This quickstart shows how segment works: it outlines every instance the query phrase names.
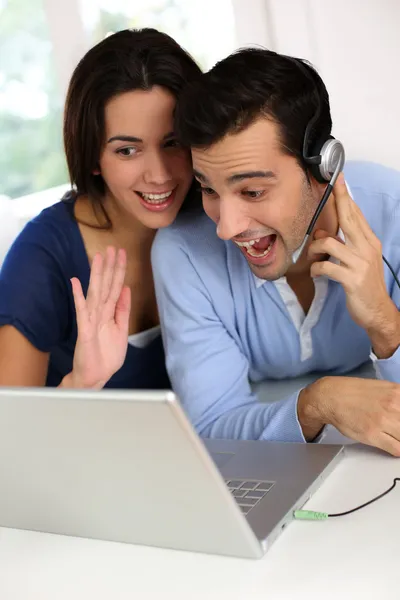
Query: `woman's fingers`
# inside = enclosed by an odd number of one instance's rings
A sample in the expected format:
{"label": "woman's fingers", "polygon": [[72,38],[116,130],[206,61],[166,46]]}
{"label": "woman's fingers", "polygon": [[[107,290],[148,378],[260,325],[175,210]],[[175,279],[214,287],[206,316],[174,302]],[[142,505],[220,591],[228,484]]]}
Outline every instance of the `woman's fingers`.
{"label": "woman's fingers", "polygon": [[75,278],[71,278],[71,282],[75,306],[78,331],[81,331],[84,326],[85,326],[89,319],[89,315],[87,306],[86,302],[79,279]]}
{"label": "woman's fingers", "polygon": [[116,250],[113,246],[108,246],[104,257],[98,252],[93,258],[86,303],[83,296],[82,289],[80,286],[80,296],[78,290],[78,301],[82,307],[81,301],[83,299],[88,316],[97,314],[97,321],[107,321],[115,318],[116,307],[122,293],[126,273],[127,263],[126,251],[122,249]]}
{"label": "woman's fingers", "polygon": [[87,296],[87,307],[89,314],[93,312],[98,307],[101,300],[101,294],[103,274],[103,267],[104,261],[103,257],[100,253],[96,253],[93,259],[91,268],[90,277]]}
{"label": "woman's fingers", "polygon": [[104,304],[108,299],[110,292],[115,267],[117,251],[113,246],[109,246],[106,250],[105,263],[103,273],[101,289],[101,302]]}
{"label": "woman's fingers", "polygon": [[109,295],[104,307],[104,313],[103,317],[105,321],[115,317],[116,306],[120,298],[123,289],[126,272],[127,263],[126,250],[120,249],[117,254],[114,268],[112,281]]}
{"label": "woman's fingers", "polygon": [[127,337],[128,336],[129,330],[129,322],[131,303],[131,291],[129,287],[125,286],[122,289],[122,290],[116,305],[115,314],[115,320],[117,325],[121,331],[125,331]]}

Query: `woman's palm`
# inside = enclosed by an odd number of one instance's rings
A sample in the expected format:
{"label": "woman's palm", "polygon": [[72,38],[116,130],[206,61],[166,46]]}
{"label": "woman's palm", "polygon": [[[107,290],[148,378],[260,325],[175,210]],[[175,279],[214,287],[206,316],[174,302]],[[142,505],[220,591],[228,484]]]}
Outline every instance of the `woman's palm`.
{"label": "woman's palm", "polygon": [[122,249],[117,252],[111,247],[107,248],[105,261],[99,253],[93,260],[87,297],[85,300],[79,280],[75,278],[71,280],[73,291],[77,318],[78,334],[73,363],[73,377],[80,387],[102,387],[124,363],[127,349],[129,326],[130,302],[130,289],[124,286],[124,282],[126,270],[126,254]]}

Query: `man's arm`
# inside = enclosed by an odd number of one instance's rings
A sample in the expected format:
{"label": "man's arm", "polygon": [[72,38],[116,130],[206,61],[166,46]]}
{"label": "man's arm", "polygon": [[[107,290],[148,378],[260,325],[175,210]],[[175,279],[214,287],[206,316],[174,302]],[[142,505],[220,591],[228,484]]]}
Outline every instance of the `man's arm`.
{"label": "man's arm", "polygon": [[324,424],[330,424],[337,428],[342,434],[362,443],[375,446],[395,456],[400,457],[400,385],[387,381],[364,379],[349,377],[323,377],[301,391],[298,401],[298,412],[303,428],[304,434],[308,439],[317,434]]}
{"label": "man's arm", "polygon": [[[371,342],[372,350],[371,355],[374,365],[377,378],[400,383],[400,289],[393,277],[391,273],[387,272],[392,281],[390,285],[391,291],[390,298],[392,303],[388,305],[387,316],[379,325],[368,332]],[[395,257],[390,257],[391,265],[395,272],[398,280],[400,281],[400,269]]]}
{"label": "man's arm", "polygon": [[[352,199],[344,182],[343,177],[339,177],[334,188],[334,194],[340,225],[345,237],[345,243],[330,236],[327,232],[317,231],[308,251],[310,259],[321,254],[328,254],[337,259],[337,263],[329,261],[317,261],[312,264],[311,273],[313,277],[324,275],[340,283],[343,287],[346,294],[347,307],[353,320],[367,332],[371,343],[372,354],[378,377],[400,384],[400,316],[399,312],[400,296],[398,286],[393,282],[391,295],[389,295],[384,275],[384,264],[382,258],[382,244],[372,230],[361,211]],[[399,268],[398,263],[391,266],[398,272]]]}
{"label": "man's arm", "polygon": [[217,315],[206,287],[184,248],[166,234],[157,238],[153,250],[153,269],[168,366],[173,388],[178,395],[188,416],[200,435],[206,437],[299,442],[318,440],[319,434],[324,425],[331,424],[345,435],[355,440],[378,447],[396,456],[400,456],[400,385],[391,382],[347,377],[324,377],[281,401],[268,404],[260,403],[251,392],[248,379],[248,361]]}
{"label": "man's arm", "polygon": [[370,335],[372,350],[371,356],[375,369],[376,374],[379,379],[400,383],[400,314],[396,306],[395,313],[392,321],[387,321],[387,327],[382,327],[381,331],[377,331]]}
{"label": "man's arm", "polygon": [[207,289],[184,248],[163,232],[163,236],[158,236],[153,247],[153,268],[158,304],[169,373],[173,387],[191,421],[201,435],[205,437],[305,442],[297,415],[297,405],[298,391],[282,401],[269,404],[260,403],[251,391],[248,378],[249,365],[246,358],[217,315]]}

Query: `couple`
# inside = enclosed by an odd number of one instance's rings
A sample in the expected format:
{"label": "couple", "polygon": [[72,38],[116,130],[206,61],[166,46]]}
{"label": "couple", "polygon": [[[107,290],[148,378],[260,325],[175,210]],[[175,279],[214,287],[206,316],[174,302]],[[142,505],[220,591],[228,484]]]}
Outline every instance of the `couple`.
{"label": "couple", "polygon": [[[74,191],[29,223],[10,249],[0,275],[0,385],[114,388],[174,388],[197,431],[204,437],[317,442],[323,437],[325,425],[333,424],[345,435],[400,457],[400,291],[389,268],[382,263],[382,252],[398,275],[400,270],[399,226],[396,217],[400,209],[400,174],[374,164],[349,163],[325,206],[299,259],[292,262],[327,184],[304,160],[305,152],[317,154],[332,130],[328,93],[319,75],[306,63],[265,50],[247,49],[231,55],[205,74],[171,38],[154,30],[122,31],[105,39],[86,54],[73,74],[66,101],[64,125],[65,151]],[[318,370],[322,378],[275,403],[260,403],[250,389],[250,382],[297,377]],[[367,380],[344,376],[373,357],[378,380]],[[167,375],[160,331],[160,322],[166,355]]]}

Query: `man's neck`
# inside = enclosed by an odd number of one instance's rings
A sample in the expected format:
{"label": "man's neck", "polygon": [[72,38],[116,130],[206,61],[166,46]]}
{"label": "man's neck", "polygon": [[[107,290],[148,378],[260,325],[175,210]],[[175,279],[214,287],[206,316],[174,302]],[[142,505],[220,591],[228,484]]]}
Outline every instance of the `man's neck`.
{"label": "man's neck", "polygon": [[[319,229],[325,231],[333,237],[337,235],[339,229],[339,225],[334,198],[331,197],[324,209],[324,210],[317,222],[315,227],[310,236],[310,240],[304,249],[302,254],[297,263],[289,268],[286,274],[286,278],[287,282],[294,292],[305,314],[307,314],[311,306],[315,293],[315,289],[314,282],[310,275],[311,266],[313,261],[309,260],[307,256],[308,247],[314,238],[314,232]],[[326,260],[328,256],[321,256],[318,260]]]}
{"label": "man's neck", "polygon": [[[310,269],[312,264],[315,260],[312,261],[308,259],[307,254],[309,246],[314,240],[314,233],[318,230],[325,230],[330,236],[334,237],[338,234],[339,228],[339,224],[334,196],[331,196],[323,210],[313,230],[310,235],[310,238],[299,259],[295,264],[289,267],[286,275],[288,280],[292,278],[299,279],[303,276],[305,278],[310,279]],[[321,256],[320,260],[326,260],[327,256]]]}

